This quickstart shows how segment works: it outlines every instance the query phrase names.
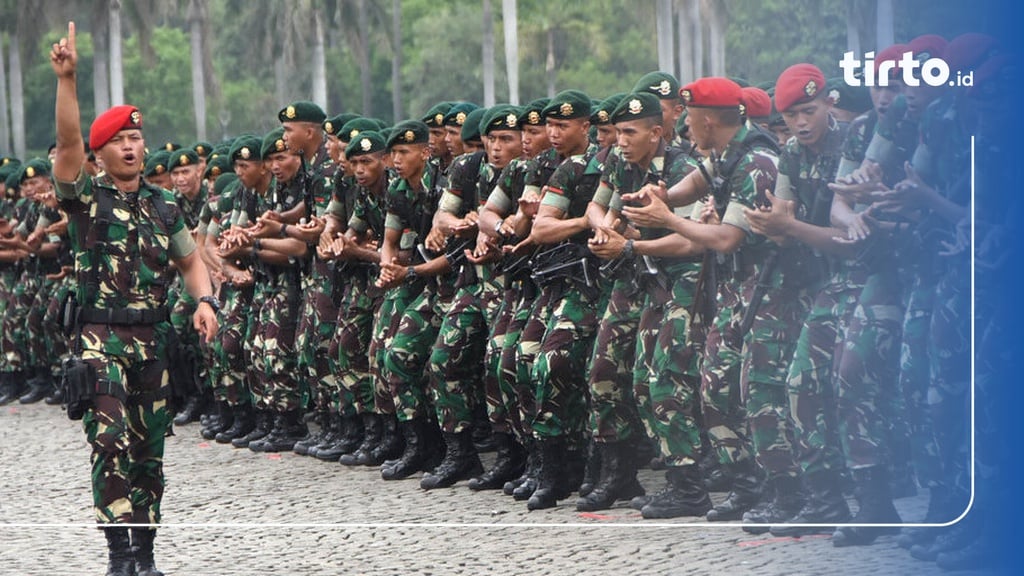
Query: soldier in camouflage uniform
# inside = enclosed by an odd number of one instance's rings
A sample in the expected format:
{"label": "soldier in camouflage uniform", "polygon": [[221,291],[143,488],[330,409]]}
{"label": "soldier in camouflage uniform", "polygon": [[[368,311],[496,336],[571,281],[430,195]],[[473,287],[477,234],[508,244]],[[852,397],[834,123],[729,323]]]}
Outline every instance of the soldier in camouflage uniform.
{"label": "soldier in camouflage uniform", "polygon": [[105,525],[109,552],[108,575],[158,574],[153,562],[153,529],[133,528],[130,538],[127,529],[115,526],[124,523],[157,524],[164,484],[162,469],[163,441],[172,420],[167,405],[166,339],[170,330],[165,295],[174,264],[199,302],[193,323],[205,339],[212,339],[218,327],[209,276],[170,193],[145,184],[140,176],[144,145],[141,113],[132,106],[117,106],[98,116],[90,128],[90,147],[107,170],[101,177],[89,178],[83,168],[85,159],[79,119],[75,70],[77,61],[73,23],[69,24],[68,37],[55,44],[50,56],[57,78],[57,149],[53,172],[60,200],[70,219],[69,232],[75,252],[80,323],[75,345],[83,363],[72,371],[96,392],[82,420],[92,451],[94,505],[97,521]]}

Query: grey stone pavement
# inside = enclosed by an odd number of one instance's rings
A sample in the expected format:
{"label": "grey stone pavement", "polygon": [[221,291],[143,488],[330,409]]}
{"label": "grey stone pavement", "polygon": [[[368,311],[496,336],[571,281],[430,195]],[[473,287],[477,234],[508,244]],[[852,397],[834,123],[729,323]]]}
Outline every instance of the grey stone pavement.
{"label": "grey stone pavement", "polygon": [[[578,514],[571,498],[552,510],[528,512],[524,504],[495,492],[473,493],[463,485],[427,492],[419,489],[418,479],[384,482],[375,468],[352,469],[291,454],[261,455],[200,439],[198,423],[179,428],[167,442],[165,464],[167,486],[163,504],[164,524],[156,540],[157,565],[169,576],[349,574],[516,575],[542,574],[803,575],[921,575],[941,573],[934,565],[916,561],[889,536],[866,548],[834,549],[827,536],[793,539],[746,535],[737,527],[700,525],[689,518],[653,525],[624,505],[601,514]],[[105,572],[105,542],[92,520],[89,486],[89,450],[79,422],[70,422],[59,408],[41,405],[0,407],[0,575],[99,575]],[[921,519],[926,499],[919,495],[896,502],[905,520]],[[649,490],[662,488],[661,473],[645,470],[640,479]]]}

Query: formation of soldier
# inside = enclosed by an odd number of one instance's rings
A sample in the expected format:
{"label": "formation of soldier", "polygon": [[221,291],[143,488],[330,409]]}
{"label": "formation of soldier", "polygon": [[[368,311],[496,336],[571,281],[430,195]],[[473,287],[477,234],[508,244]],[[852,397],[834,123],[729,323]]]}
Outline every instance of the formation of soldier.
{"label": "formation of soldier", "polygon": [[[598,511],[625,500],[646,518],[704,517],[710,521],[742,521],[745,532],[792,536],[829,532],[836,546],[866,545],[899,529],[824,525],[952,521],[969,501],[966,415],[970,379],[970,135],[1004,112],[992,93],[1006,62],[990,37],[969,33],[948,41],[931,34],[879,51],[873,66],[892,71],[888,87],[853,88],[808,64],[791,65],[771,84],[753,87],[738,79],[701,78],[682,86],[668,73],[654,71],[602,101],[572,89],[520,106],[441,102],[420,117],[393,124],[348,113],[330,117],[316,104],[298,100],[279,110],[277,130],[220,144],[168,145],[146,156],[145,181],[171,191],[217,288],[219,334],[204,344],[189,320],[197,306],[179,277],[168,289],[175,342],[169,361],[172,396],[183,399],[175,424],[200,421],[203,438],[258,452],[289,451],[348,466],[377,466],[384,481],[420,476],[424,491],[467,481],[469,490],[501,490],[532,510],[550,508],[577,492],[576,511]],[[3,317],[1,401],[62,403],[61,360],[74,353],[64,332],[63,302],[74,287],[66,216],[57,205],[48,161],[4,159],[0,171],[0,311]],[[973,565],[978,553],[964,529],[904,530],[899,541],[917,557],[952,567]],[[906,86],[898,62],[906,51],[920,61],[941,56],[954,70],[975,72],[973,87]],[[901,519],[892,502],[921,488],[930,491],[927,517]],[[636,471],[649,465],[665,469],[664,486],[641,486]],[[478,454],[495,449],[495,463],[485,471]],[[90,159],[84,167],[92,176],[103,170]],[[715,505],[708,492],[726,492]]]}

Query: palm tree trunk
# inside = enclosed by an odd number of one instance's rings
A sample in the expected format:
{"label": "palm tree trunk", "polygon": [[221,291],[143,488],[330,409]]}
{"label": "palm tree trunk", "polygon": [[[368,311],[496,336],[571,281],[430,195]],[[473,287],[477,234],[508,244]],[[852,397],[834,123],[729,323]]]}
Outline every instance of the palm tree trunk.
{"label": "palm tree trunk", "polygon": [[11,39],[10,48],[10,91],[12,130],[14,154],[20,158],[25,158],[25,128],[24,105],[23,80],[20,52],[20,38],[17,30]]}
{"label": "palm tree trunk", "polygon": [[319,105],[324,111],[328,108],[327,101],[326,64],[324,34],[321,12],[321,8],[318,5],[314,10],[313,16],[314,22],[314,39],[312,65],[312,83],[313,101]]}
{"label": "palm tree trunk", "polygon": [[[520,101],[519,89],[518,60],[517,5],[517,0],[503,0],[502,5],[505,51],[506,69],[509,91],[508,102],[514,105],[518,105]],[[553,50],[549,56],[553,61]],[[554,38],[549,38],[552,42]]]}
{"label": "palm tree trunk", "polygon": [[123,64],[122,51],[121,17],[120,12],[122,0],[111,0],[109,13],[110,61],[110,104],[114,106],[124,104]]}
{"label": "palm tree trunk", "polygon": [[708,19],[709,37],[710,75],[715,76],[726,76],[725,36],[727,18],[725,6],[721,3],[710,0],[706,0],[702,10],[707,13]]}
{"label": "palm tree trunk", "polygon": [[495,55],[494,57],[495,45],[492,5],[491,0],[483,0],[483,29],[482,52],[482,61],[484,104],[485,107],[493,107],[496,102],[495,95],[495,78],[494,71]]}
{"label": "palm tree trunk", "polygon": [[203,12],[201,4],[205,0],[190,0],[188,15],[190,30],[192,91],[197,140],[207,140],[206,123],[206,104],[205,81],[203,66],[202,13]]}
{"label": "palm tree trunk", "polygon": [[876,21],[876,41],[875,46],[880,50],[893,44],[894,40],[893,4],[892,0],[877,0]]}
{"label": "palm tree trunk", "polygon": [[396,123],[401,120],[403,116],[402,91],[401,80],[402,54],[401,17],[401,0],[392,0],[392,32],[391,36],[392,46],[392,107],[393,119]]}
{"label": "palm tree trunk", "polygon": [[693,51],[692,57],[693,73],[691,80],[704,76],[704,46],[702,14],[700,0],[689,0],[689,17],[693,34],[692,39],[690,40]]}
{"label": "palm tree trunk", "polygon": [[366,0],[358,0],[357,4],[358,40],[359,50],[358,55],[362,93],[362,108],[364,116],[373,116],[372,82],[369,48],[368,14]]}
{"label": "palm tree trunk", "polygon": [[95,0],[92,20],[93,28],[92,32],[93,44],[93,87],[95,116],[99,115],[110,107],[110,91],[109,60],[109,25],[110,7],[107,0]]}
{"label": "palm tree trunk", "polygon": [[547,97],[551,98],[555,96],[556,80],[554,41],[554,28],[549,25],[546,34],[547,41],[546,72],[546,81]]}
{"label": "palm tree trunk", "polygon": [[656,10],[656,27],[659,70],[670,72],[674,69],[674,52],[673,47],[674,43],[672,9],[672,0],[658,0]]}
{"label": "palm tree trunk", "polygon": [[3,49],[3,42],[6,32],[0,35],[0,151],[6,154],[11,150],[11,134],[8,107],[8,102],[6,96],[8,94],[7,85],[7,81],[6,66],[4,66]]}

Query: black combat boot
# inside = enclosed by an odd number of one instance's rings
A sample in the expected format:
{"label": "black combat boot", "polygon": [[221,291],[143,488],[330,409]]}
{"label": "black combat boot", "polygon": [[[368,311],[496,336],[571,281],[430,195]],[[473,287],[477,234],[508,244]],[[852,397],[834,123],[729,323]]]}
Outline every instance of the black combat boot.
{"label": "black combat boot", "polygon": [[711,450],[701,458],[700,467],[705,485],[706,489],[710,492],[728,492],[731,488],[732,479],[724,466],[720,463],[717,453],[713,450]]}
{"label": "black combat boot", "polygon": [[400,430],[405,442],[405,447],[399,459],[391,466],[384,465],[381,470],[383,480],[398,480],[407,478],[422,470],[430,454],[428,445],[427,434],[425,427],[426,423],[422,417],[418,417],[411,420],[399,423]]}
{"label": "black combat boot", "polygon": [[528,500],[527,505],[528,510],[548,509],[557,506],[557,501],[568,497],[572,491],[568,484],[566,465],[568,460],[568,456],[564,437],[544,438],[538,442],[540,449],[540,468],[538,474],[538,485]]}
{"label": "black combat boot", "polygon": [[354,452],[362,443],[365,431],[364,428],[363,420],[357,413],[346,417],[339,414],[336,417],[340,433],[336,447],[339,452],[334,458],[327,458],[330,460],[336,460],[343,454],[348,454]]}
{"label": "black combat boot", "polygon": [[215,439],[217,435],[231,427],[233,423],[233,411],[226,401],[218,401],[216,404],[216,413],[215,417],[208,419],[207,424],[201,431],[201,435],[204,439],[211,440]]}
{"label": "black combat boot", "polygon": [[0,373],[0,406],[8,404],[18,399],[23,392],[23,373],[20,371],[6,372]]}
{"label": "black combat boot", "polygon": [[804,481],[809,493],[804,505],[798,513],[784,522],[789,525],[771,527],[770,532],[776,537],[797,537],[813,534],[830,534],[835,530],[835,526],[813,527],[792,526],[796,524],[837,524],[848,523],[851,517],[849,508],[842,491],[839,471],[826,471],[804,476]]}
{"label": "black combat boot", "polygon": [[58,406],[64,404],[64,392],[63,387],[59,381],[53,390],[44,400],[44,404]]}
{"label": "black combat boot", "polygon": [[107,542],[108,550],[108,564],[106,576],[136,576],[132,546],[128,528],[103,528]]}
{"label": "black combat boot", "polygon": [[134,567],[136,576],[163,576],[163,573],[158,570],[155,566],[153,550],[153,546],[156,530],[132,528],[131,532],[132,548],[135,562]]}
{"label": "black combat boot", "polygon": [[732,480],[731,485],[732,487],[725,500],[712,508],[707,515],[707,520],[712,522],[719,521],[731,521],[740,520],[745,512],[757,504],[760,498],[763,483],[760,471],[756,463],[752,458],[743,461],[724,466],[725,472]]}
{"label": "black combat boot", "polygon": [[201,393],[197,393],[189,396],[184,406],[178,411],[173,420],[173,425],[181,426],[198,421],[205,407],[203,406]]}
{"label": "black combat boot", "polygon": [[675,467],[669,467],[666,472],[667,485],[665,490],[654,495],[649,503],[642,508],[641,513],[644,519],[661,519],[694,516],[704,516],[712,507],[712,503],[704,486],[703,479],[697,464]]}
{"label": "black combat boot", "polygon": [[269,409],[255,409],[255,423],[251,431],[244,435],[231,440],[232,447],[241,448],[246,448],[253,442],[261,439],[268,435],[272,429],[274,421],[274,414]]}
{"label": "black combat boot", "polygon": [[49,367],[37,367],[32,370],[34,376],[27,381],[28,390],[17,400],[22,404],[33,404],[39,402],[53,391],[54,385],[51,373]]}
{"label": "black combat boot", "polygon": [[443,433],[445,445],[445,456],[439,465],[422,477],[420,487],[425,490],[448,487],[453,485],[457,482],[482,473],[483,469],[473,440],[472,431],[465,429],[458,433]]}
{"label": "black combat boot", "polygon": [[240,404],[235,406],[231,407],[232,415],[232,423],[230,427],[217,434],[215,437],[216,442],[224,444],[229,443],[250,433],[254,429],[255,425],[253,410],[251,404]]}
{"label": "black combat boot", "polygon": [[591,439],[588,443],[587,456],[587,460],[582,482],[579,488],[579,496],[582,498],[590,494],[600,479],[602,463],[601,462],[602,452],[599,448],[599,443]]}
{"label": "black combat boot", "polygon": [[524,470],[526,463],[525,449],[515,439],[511,433],[493,433],[492,437],[497,447],[497,455],[493,466],[481,475],[470,479],[468,486],[473,491],[501,489],[505,483],[519,476]]}
{"label": "black combat boot", "polygon": [[[926,524],[940,524],[954,519],[957,514],[949,514],[949,490],[944,486],[939,485],[929,488],[930,495],[927,510],[922,522]],[[942,533],[942,529],[938,528],[904,528],[896,543],[902,548],[909,549],[915,546],[929,546],[935,538]]]}
{"label": "black combat boot", "polygon": [[616,500],[633,498],[644,495],[645,491],[639,484],[636,477],[637,470],[630,443],[621,442],[595,443],[596,449],[600,463],[599,479],[591,491],[584,495],[581,488],[581,497],[577,500],[576,507],[578,511],[584,512],[602,510],[610,508]]}
{"label": "black combat boot", "polygon": [[[856,492],[859,505],[857,513],[852,519],[851,524],[900,524],[902,520],[893,504],[889,474],[886,466],[874,466],[853,471],[857,486]],[[900,528],[842,526],[837,528],[832,536],[832,542],[835,547],[840,547],[872,544],[878,536],[897,534]]]}
{"label": "black combat boot", "polygon": [[363,441],[355,451],[349,454],[343,454],[339,459],[339,463],[348,466],[367,465],[379,465],[380,462],[373,464],[373,453],[381,441],[383,430],[383,426],[381,416],[375,413],[366,413],[359,415],[362,421],[364,432]]}
{"label": "black combat boot", "polygon": [[332,439],[336,437],[338,433],[335,429],[334,424],[335,424],[331,414],[325,410],[318,410],[313,420],[321,426],[317,432],[311,432],[304,438],[295,443],[293,450],[296,454],[315,456],[315,450],[328,439]]}
{"label": "black combat boot", "polygon": [[479,403],[474,406],[472,414],[472,419],[473,423],[472,430],[473,444],[478,454],[494,451],[498,450],[498,442],[493,433],[485,403]]}
{"label": "black combat boot", "polygon": [[772,524],[778,524],[788,520],[799,513],[805,502],[805,495],[802,490],[800,478],[788,476],[776,476],[765,481],[760,502],[742,515],[743,530],[748,533],[757,535],[767,533]]}
{"label": "black combat boot", "polygon": [[527,452],[527,463],[521,476],[506,483],[503,487],[503,492],[507,495],[512,495],[516,501],[527,500],[537,488],[541,459],[539,445],[537,440],[529,438],[524,445]]}
{"label": "black combat boot", "polygon": [[301,411],[297,409],[286,412],[278,413],[275,419],[274,427],[268,435],[249,444],[249,449],[258,452],[274,453],[293,450],[295,443],[304,438],[308,433],[308,428],[303,420]]}
{"label": "black combat boot", "polygon": [[381,439],[371,455],[371,461],[367,464],[374,466],[381,465],[389,460],[398,458],[402,455],[404,450],[403,435],[399,428],[399,423],[395,414],[382,414],[383,429]]}

